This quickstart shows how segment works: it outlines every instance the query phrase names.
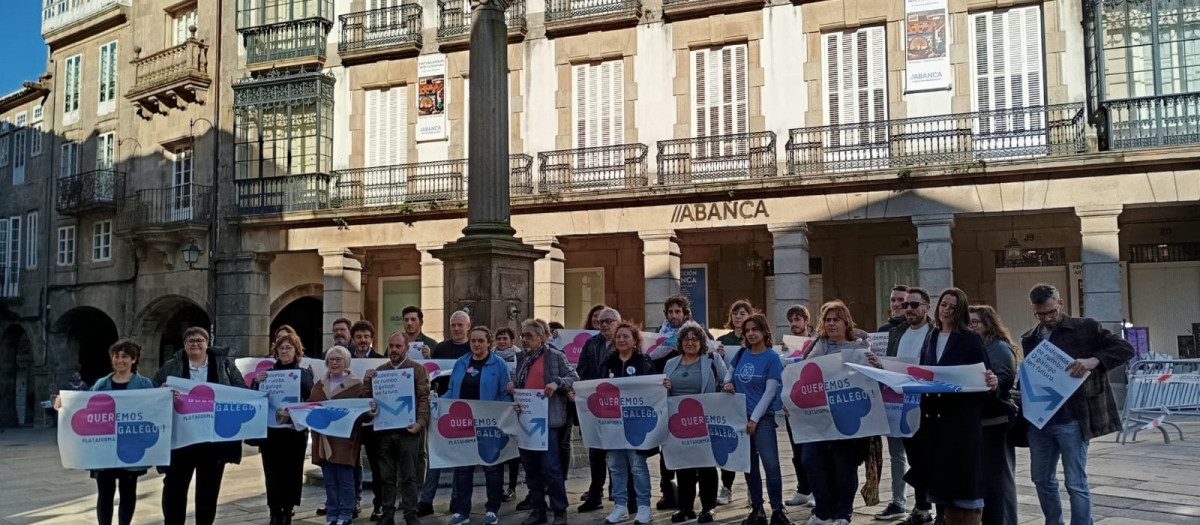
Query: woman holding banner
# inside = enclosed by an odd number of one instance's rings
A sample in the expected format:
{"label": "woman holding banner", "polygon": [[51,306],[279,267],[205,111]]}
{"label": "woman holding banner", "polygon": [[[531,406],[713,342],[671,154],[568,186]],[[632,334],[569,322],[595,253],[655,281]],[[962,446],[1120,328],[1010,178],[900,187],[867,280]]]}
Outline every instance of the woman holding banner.
{"label": "woman holding banner", "polygon": [[[337,438],[313,431],[312,462],[321,468],[326,492],[326,517],[328,525],[344,525],[350,523],[356,502],[355,491],[354,468],[358,463],[361,446],[361,425],[356,423],[349,438]],[[338,399],[352,399],[361,397],[364,388],[363,380],[350,370],[351,352],[343,346],[333,346],[325,352],[326,374],[313,386],[309,400],[315,402]]]}
{"label": "woman holding banner", "polygon": [[970,328],[983,338],[993,373],[998,377],[997,398],[988,402],[983,415],[983,436],[982,446],[985,470],[989,474],[985,477],[984,504],[982,519],[983,525],[1005,525],[1017,521],[1017,495],[1015,483],[1015,447],[1007,440],[1012,418],[1017,416],[1016,406],[1011,400],[1010,391],[1014,384],[1022,352],[1019,346],[1014,344],[1008,330],[993,307],[986,305],[974,305],[969,308]]}
{"label": "woman holding banner", "polygon": [[[508,390],[510,376],[506,363],[491,351],[492,335],[487,327],[478,326],[471,329],[468,334],[469,353],[462,356],[455,363],[446,393],[442,398],[490,401],[514,401]],[[449,525],[468,523],[472,504],[471,499],[474,483],[474,466],[455,468],[451,499],[451,508],[453,515]],[[482,467],[485,475],[487,500],[485,506],[484,525],[493,525],[498,523],[497,513],[504,497],[503,464]]]}
{"label": "woman holding banner", "polygon": [[567,410],[567,394],[578,377],[570,368],[565,354],[546,343],[549,333],[549,326],[541,319],[528,319],[521,324],[521,337],[527,349],[525,353],[517,355],[517,371],[508,393],[513,393],[515,389],[535,389],[544,390],[547,400],[547,451],[520,450],[520,459],[525,468],[531,514],[521,525],[539,525],[547,522],[546,498],[548,495],[555,525],[567,525],[566,510],[568,503],[565,488],[565,472],[561,470],[559,438],[562,432],[570,432],[570,421]]}
{"label": "woman holding banner", "polygon": [[[610,472],[614,509],[606,518],[605,523],[614,524],[629,519],[629,478],[633,480],[634,499],[637,504],[635,523],[639,525],[649,523],[651,519],[651,480],[644,452],[634,449],[612,449],[607,451],[607,462]],[[614,378],[654,375],[654,363],[641,352],[642,340],[639,329],[627,321],[621,321],[614,330],[613,341],[614,350],[602,366],[603,377]]]}
{"label": "woman holding banner", "polygon": [[[118,525],[130,525],[134,514],[137,499],[136,488],[138,477],[148,472],[146,468],[116,468],[90,471],[90,476],[97,481],[98,493],[96,512],[98,525],[111,525],[114,511],[114,497],[119,489],[120,500],[118,518]],[[115,342],[109,349],[110,362],[113,372],[99,380],[91,387],[90,391],[115,391],[153,388],[154,384],[150,379],[137,373],[137,364],[140,359],[141,347],[131,339],[122,339]],[[56,395],[53,406],[57,411],[62,409],[61,400]]]}
{"label": "woman holding banner", "polygon": [[[722,359],[712,359],[705,351],[707,347],[707,338],[702,326],[689,320],[678,331],[678,342],[681,354],[669,360],[664,367],[664,386],[671,396],[689,395],[718,392],[721,380],[727,372]],[[717,467],[681,469],[677,471],[679,511],[671,516],[672,523],[681,523],[698,518],[698,523],[710,523],[714,521],[713,511],[716,505],[718,485]],[[702,510],[698,517],[693,510],[696,496],[698,482]]]}
{"label": "woman holding banner", "polygon": [[[838,525],[849,525],[853,513],[854,499],[858,485],[858,467],[866,460],[870,438],[856,438],[805,443],[802,447],[803,463],[815,500],[814,519]],[[810,349],[806,359],[838,354],[842,356],[843,362],[878,367],[880,363],[877,357],[871,352],[869,342],[858,337],[853,319],[847,306],[839,300],[824,304],[821,310],[821,321],[818,325],[818,336]]]}
{"label": "woman holding banner", "polygon": [[770,525],[792,525],[783,508],[782,481],[778,449],[776,412],[783,407],[779,396],[783,367],[779,354],[772,348],[773,341],[769,323],[763,315],[755,313],[743,322],[743,339],[745,343],[733,358],[725,377],[724,390],[729,393],[742,393],[746,395],[748,420],[747,433],[751,438],[750,458],[751,470],[746,476],[751,503],[751,511],[741,525],[766,525],[768,521],[763,505],[762,470],[766,473],[767,489],[772,510]]}
{"label": "woman holding banner", "polygon": [[[267,437],[260,445],[266,488],[267,501],[271,518],[270,525],[291,525],[293,507],[300,505],[301,500],[305,450],[307,443],[307,432],[289,427],[268,426]],[[285,332],[281,329],[271,349],[271,356],[276,360],[270,371],[299,371],[300,402],[308,401],[311,396],[314,381],[311,370],[299,367],[304,351],[303,344],[295,331]],[[264,370],[258,373],[252,382],[251,388],[258,389],[260,384],[268,380],[269,372]]]}
{"label": "woman holding banner", "polygon": [[[946,525],[980,525],[984,500],[985,475],[996,475],[984,469],[982,417],[985,408],[995,394],[985,393],[951,393],[923,394],[921,404],[921,424],[913,438],[916,447],[908,451],[910,468],[904,479],[916,489],[925,491],[930,502],[939,506],[939,516],[944,515]],[[971,365],[981,363],[990,368],[983,339],[969,328],[969,304],[966,294],[957,288],[948,288],[942,292],[938,300],[934,325],[921,351],[920,365],[933,366]]]}

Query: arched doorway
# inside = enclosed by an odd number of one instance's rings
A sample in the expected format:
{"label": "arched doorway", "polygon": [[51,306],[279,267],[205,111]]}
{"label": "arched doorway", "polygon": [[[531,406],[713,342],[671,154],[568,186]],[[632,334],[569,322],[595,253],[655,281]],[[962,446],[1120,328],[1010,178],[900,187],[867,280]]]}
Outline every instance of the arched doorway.
{"label": "arched doorway", "polygon": [[286,324],[292,326],[297,332],[305,348],[306,355],[312,357],[319,357],[323,352],[322,344],[323,330],[323,303],[321,299],[309,296],[294,299],[278,313],[272,321],[270,334],[274,334],[280,326]]}
{"label": "arched doorway", "polygon": [[25,329],[18,323],[11,323],[0,336],[0,428],[14,427],[29,419],[29,398],[33,388],[31,374],[28,373],[31,363],[25,362],[23,367],[21,361],[30,361],[27,348],[22,353],[22,345],[28,347],[29,341]]}
{"label": "arched doorway", "polygon": [[77,307],[62,315],[53,327],[53,332],[66,337],[68,358],[73,358],[83,379],[90,383],[110,372],[111,368],[107,350],[119,337],[115,324],[107,314],[93,307]]}
{"label": "arched doorway", "polygon": [[198,306],[193,304],[188,304],[177,311],[166,323],[158,343],[159,366],[174,355],[177,351],[183,349],[183,332],[194,325],[211,331],[211,324],[210,319],[206,312]]}
{"label": "arched doorway", "polygon": [[194,302],[186,297],[175,295],[171,295],[158,298],[147,306],[139,316],[136,326],[137,331],[136,336],[139,342],[144,345],[142,359],[139,365],[139,371],[146,375],[152,374],[164,362],[173,357],[175,353],[183,348],[182,334],[188,327],[197,326],[209,330],[211,326],[210,318],[206,312]]}

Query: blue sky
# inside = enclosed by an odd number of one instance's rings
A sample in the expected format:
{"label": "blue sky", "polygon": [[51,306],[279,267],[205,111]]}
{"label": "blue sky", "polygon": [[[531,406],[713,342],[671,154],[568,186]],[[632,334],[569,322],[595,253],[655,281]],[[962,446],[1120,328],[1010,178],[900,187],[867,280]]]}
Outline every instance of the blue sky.
{"label": "blue sky", "polygon": [[42,2],[38,0],[6,0],[0,13],[0,33],[4,40],[0,47],[0,64],[4,65],[0,70],[0,96],[10,93],[20,88],[23,81],[36,80],[38,75],[45,71],[47,49],[40,35],[40,6]]}

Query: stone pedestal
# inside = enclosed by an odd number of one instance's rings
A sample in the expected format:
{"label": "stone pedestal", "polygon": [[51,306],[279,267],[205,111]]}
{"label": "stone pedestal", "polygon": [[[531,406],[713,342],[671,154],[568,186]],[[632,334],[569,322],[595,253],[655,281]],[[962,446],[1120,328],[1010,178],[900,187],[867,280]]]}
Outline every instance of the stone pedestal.
{"label": "stone pedestal", "polygon": [[547,251],[547,255],[535,262],[534,267],[535,284],[534,289],[534,316],[545,320],[563,322],[565,305],[565,266],[564,253],[555,236],[526,238],[524,240],[532,244],[534,248]]}
{"label": "stone pedestal", "polygon": [[349,250],[339,249],[319,252],[323,259],[323,289],[322,344],[325,349],[332,347],[334,343],[332,328],[333,322],[340,318],[349,319],[353,322],[362,317],[361,299],[362,277],[362,267],[360,262],[353,258]]}
{"label": "stone pedestal", "polygon": [[953,214],[939,214],[937,215],[913,216],[912,220],[917,229],[918,255],[918,283],[932,296],[937,297],[944,289],[954,286],[953,271],[952,236]]}
{"label": "stone pedestal", "polygon": [[442,248],[443,243],[421,243],[416,246],[420,253],[420,275],[421,281],[420,306],[424,315],[423,332],[440,341],[446,339],[444,331],[446,327],[442,320],[448,315],[444,311],[444,268],[442,262],[433,255],[431,251]]}
{"label": "stone pedestal", "polygon": [[[810,304],[809,255],[808,228],[805,223],[798,224],[771,226],[767,229],[773,234],[775,305],[776,319],[769,320],[776,323],[774,329],[776,334],[789,334],[787,319],[784,316],[790,307],[798,303],[811,309],[815,306]],[[814,318],[819,314],[815,312],[811,314]]]}
{"label": "stone pedestal", "polygon": [[213,343],[229,348],[231,356],[265,356],[269,354],[269,314],[270,310],[269,291],[270,282],[269,267],[273,256],[245,252],[216,259],[217,298],[216,337]]}
{"label": "stone pedestal", "polygon": [[1119,216],[1123,209],[1121,205],[1100,207],[1080,207],[1075,210],[1081,225],[1081,245],[1083,311],[1085,315],[1103,323],[1111,330],[1120,331],[1120,323],[1124,316],[1122,312],[1122,296],[1120,280]]}
{"label": "stone pedestal", "polygon": [[681,282],[680,251],[674,230],[643,231],[639,235],[643,242],[645,290],[645,331],[656,332],[665,319],[663,312],[663,306],[667,298],[680,292]]}
{"label": "stone pedestal", "polygon": [[524,244],[514,238],[487,237],[479,238],[464,237],[430,252],[433,256],[442,261],[444,269],[444,324],[449,327],[449,315],[458,310],[465,310],[471,317],[472,325],[485,325],[494,330],[507,326],[519,334],[519,323],[534,316],[534,263],[548,253]]}

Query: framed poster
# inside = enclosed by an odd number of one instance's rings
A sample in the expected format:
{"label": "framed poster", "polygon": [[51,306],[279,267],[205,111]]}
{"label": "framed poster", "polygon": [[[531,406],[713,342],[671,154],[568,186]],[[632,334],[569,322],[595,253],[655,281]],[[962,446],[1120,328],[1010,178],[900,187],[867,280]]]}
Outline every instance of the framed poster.
{"label": "framed poster", "polygon": [[417,142],[441,140],[446,140],[447,134],[446,105],[448,101],[446,70],[446,56],[442,54],[421,55],[418,59],[418,78],[416,138]]}
{"label": "framed poster", "polygon": [[906,17],[905,21],[906,75],[906,92],[912,92],[948,89],[950,85],[950,68],[948,52],[948,31],[947,0],[905,0]]}
{"label": "framed poster", "polygon": [[688,298],[691,303],[692,318],[705,327],[709,326],[707,315],[707,264],[698,264],[696,265],[681,265],[680,272],[680,293]]}

